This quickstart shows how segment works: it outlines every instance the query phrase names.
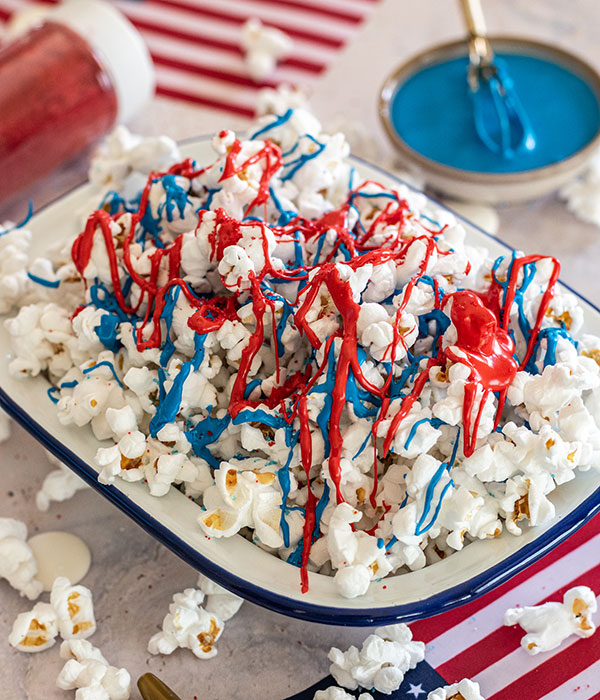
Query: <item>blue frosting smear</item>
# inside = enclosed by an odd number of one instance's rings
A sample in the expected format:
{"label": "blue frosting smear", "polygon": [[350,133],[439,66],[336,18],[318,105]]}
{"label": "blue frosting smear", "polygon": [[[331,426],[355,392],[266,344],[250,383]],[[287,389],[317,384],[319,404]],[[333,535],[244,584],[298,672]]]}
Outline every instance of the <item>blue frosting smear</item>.
{"label": "blue frosting smear", "polygon": [[506,159],[488,149],[480,140],[475,130],[472,99],[469,93],[467,82],[468,58],[462,57],[429,66],[411,76],[397,90],[391,102],[391,119],[394,129],[411,148],[430,159],[463,170],[492,173],[511,173],[531,170],[559,162],[571,156],[584,147],[594,138],[600,127],[600,105],[597,97],[588,83],[565,67],[551,61],[531,56],[512,54],[498,54],[514,82],[515,90],[531,122],[536,138],[536,147],[531,151]]}

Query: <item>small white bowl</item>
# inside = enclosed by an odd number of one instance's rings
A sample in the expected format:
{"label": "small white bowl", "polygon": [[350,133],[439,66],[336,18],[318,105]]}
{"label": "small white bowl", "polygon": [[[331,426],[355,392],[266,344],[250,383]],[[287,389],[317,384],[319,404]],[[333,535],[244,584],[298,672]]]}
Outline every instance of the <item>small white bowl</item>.
{"label": "small white bowl", "polygon": [[[50,386],[44,377],[17,379],[9,374],[7,367],[11,356],[10,338],[4,326],[0,323],[0,406],[48,449],[105,497],[166,546],[191,565],[230,590],[251,601],[285,615],[335,625],[372,625],[425,618],[462,604],[493,589],[545,554],[600,510],[600,473],[594,470],[581,474],[552,493],[551,498],[556,508],[556,516],[543,526],[527,529],[521,537],[504,534],[498,539],[475,542],[449,557],[423,569],[374,582],[365,596],[347,601],[338,594],[331,577],[309,572],[309,593],[301,594],[299,569],[264,551],[239,535],[226,539],[208,539],[197,524],[200,507],[174,488],[163,498],[152,497],[143,483],[129,483],[118,479],[113,487],[98,483],[94,459],[97,448],[102,445],[87,427],[62,426],[58,420],[55,407],[46,394]],[[38,213],[27,225],[33,234],[31,257],[45,255],[57,243],[77,232],[74,212],[90,201],[91,187],[84,185]],[[512,250],[506,245],[465,221],[468,243],[487,247],[492,255],[505,255]],[[393,186],[400,182],[396,178],[359,159],[353,159],[361,176]],[[204,163],[212,158],[211,142],[203,140],[182,145],[182,153]],[[600,311],[583,299],[586,328],[600,336]]]}
{"label": "small white bowl", "polygon": [[[486,202],[493,204],[522,202],[540,197],[559,188],[581,173],[600,144],[600,128],[589,143],[571,156],[559,162],[539,168],[513,173],[488,173],[465,170],[446,165],[426,157],[409,146],[396,131],[392,123],[390,113],[393,98],[399,86],[423,68],[445,61],[467,55],[468,49],[466,40],[438,45],[417,55],[393,71],[386,79],[380,93],[379,104],[379,115],[385,129],[406,167],[420,174],[433,189],[456,198]],[[491,37],[491,41],[495,52],[521,54],[548,60],[561,65],[580,77],[591,87],[600,103],[600,75],[584,61],[556,47],[527,39],[503,37]]]}

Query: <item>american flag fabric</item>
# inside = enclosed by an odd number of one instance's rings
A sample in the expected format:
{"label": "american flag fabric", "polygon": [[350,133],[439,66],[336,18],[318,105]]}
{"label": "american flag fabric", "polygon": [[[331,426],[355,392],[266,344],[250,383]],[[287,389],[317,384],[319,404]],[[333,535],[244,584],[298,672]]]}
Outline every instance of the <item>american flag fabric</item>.
{"label": "american flag fabric", "polygon": [[600,517],[595,517],[557,548],[497,589],[465,605],[433,618],[411,624],[414,638],[426,642],[426,660],[446,681],[453,682],[468,677],[478,682],[486,700],[600,700],[600,632],[587,639],[572,636],[555,650],[531,656],[519,645],[524,632],[519,626],[504,627],[503,616],[507,608],[536,605],[550,601],[562,601],[563,594],[574,585],[587,585],[600,597]]}
{"label": "american flag fabric", "polygon": [[[407,673],[401,687],[391,695],[373,694],[373,700],[425,700],[431,690],[467,677],[478,682],[483,696],[488,700],[600,700],[600,631],[588,639],[571,636],[557,649],[531,656],[519,645],[524,632],[519,626],[505,628],[502,617],[508,608],[536,605],[550,601],[562,602],[563,595],[569,588],[579,585],[589,586],[600,600],[600,516],[597,516],[554,550],[522,572],[491,592],[467,604],[432,618],[410,624],[414,639],[426,642],[425,661]],[[337,684],[331,676],[288,700],[312,700],[314,691]],[[600,612],[594,621],[600,622]]]}
{"label": "american flag fabric", "polygon": [[[375,7],[377,0],[111,0],[141,33],[149,48],[156,67],[157,94],[252,118],[258,89],[284,83],[307,89],[317,80]],[[282,30],[294,41],[291,53],[279,63],[273,75],[260,84],[251,79],[245,66],[240,42],[242,27],[246,20],[254,17],[260,19],[263,24]],[[12,14],[34,0],[0,0],[0,23],[8,20]]]}

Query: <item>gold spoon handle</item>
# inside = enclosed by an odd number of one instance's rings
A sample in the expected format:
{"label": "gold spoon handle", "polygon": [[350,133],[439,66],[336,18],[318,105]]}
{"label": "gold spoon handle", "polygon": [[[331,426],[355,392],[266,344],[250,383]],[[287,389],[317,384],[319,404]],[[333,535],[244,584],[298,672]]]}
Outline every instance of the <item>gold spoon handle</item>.
{"label": "gold spoon handle", "polygon": [[465,23],[470,36],[486,38],[487,32],[483,11],[480,0],[460,0]]}
{"label": "gold spoon handle", "polygon": [[152,673],[145,673],[137,680],[137,685],[143,700],[182,700],[174,692]]}
{"label": "gold spoon handle", "polygon": [[469,81],[471,85],[471,89],[477,90],[479,81],[479,75],[482,69],[488,69],[492,66],[494,58],[494,52],[488,39],[486,25],[482,7],[481,0],[460,0],[461,9],[468,33],[469,41],[469,54],[470,58],[469,75]]}

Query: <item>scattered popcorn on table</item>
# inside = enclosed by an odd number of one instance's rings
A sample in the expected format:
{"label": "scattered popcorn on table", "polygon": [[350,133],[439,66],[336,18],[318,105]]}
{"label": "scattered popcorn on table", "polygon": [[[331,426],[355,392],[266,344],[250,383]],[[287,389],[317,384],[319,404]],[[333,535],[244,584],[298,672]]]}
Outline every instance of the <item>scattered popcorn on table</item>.
{"label": "scattered popcorn on table", "polygon": [[84,639],[90,636],[95,632],[96,628],[91,591],[87,588],[81,585],[72,586],[66,577],[57,577],[54,582],[50,597],[50,602],[56,612],[59,631],[62,638],[66,640],[71,639]]}
{"label": "scattered popcorn on table", "polygon": [[38,652],[49,648],[54,645],[58,630],[56,611],[52,605],[48,603],[38,602],[31,611],[19,614],[13,624],[12,630],[8,638],[9,643],[14,647],[24,652]]}
{"label": "scattered popcorn on table", "polygon": [[[348,693],[340,687],[332,686],[324,690],[317,690],[313,697],[313,700],[355,700],[355,696]],[[372,696],[368,693],[361,693],[356,700],[371,700]]]}
{"label": "scattered popcorn on table", "polygon": [[351,690],[362,688],[369,690],[373,689],[381,693],[390,694],[399,688],[407,671],[413,669],[424,659],[425,643],[412,641],[412,633],[406,624],[397,624],[378,628],[364,641],[361,650],[352,645],[345,653],[334,647],[330,651],[328,657],[331,662],[330,673],[340,685]]}
{"label": "scattered popcorn on table", "polygon": [[586,332],[582,308],[574,295],[556,285],[560,264],[552,257],[509,252],[498,257],[468,244],[465,230],[455,216],[402,184],[387,186],[361,177],[343,133],[328,134],[291,91],[266,95],[262,114],[246,138],[224,128],[212,138],[213,162],[173,161],[177,151],[169,140],[143,140],[120,129],[114,132],[92,165],[96,207],[81,231],[48,258],[27,262],[19,250],[18,281],[29,275],[21,309],[4,323],[14,348],[9,370],[15,377],[44,376],[58,420],[65,426],[89,426],[101,444],[95,457],[101,483],[112,484],[118,479],[143,483],[156,498],[177,490],[198,504],[198,529],[210,538],[240,535],[298,568],[301,591],[308,589],[308,572],[332,576],[341,596],[359,597],[380,580],[431,565],[475,541],[516,536],[555,517],[554,492],[582,471],[600,468],[600,339]]}
{"label": "scattered popcorn on table", "polygon": [[485,700],[480,691],[479,684],[469,679],[463,679],[460,682],[439,688],[429,693],[426,700]]}
{"label": "scattered popcorn on table", "polygon": [[130,675],[124,667],[119,669],[110,665],[99,650],[86,640],[78,639],[63,641],[60,648],[60,654],[62,658],[67,660],[58,677],[56,683],[57,687],[64,690],[76,690],[75,700],[127,700],[130,696],[131,680]]}
{"label": "scattered popcorn on table", "polygon": [[205,594],[204,609],[209,613],[214,613],[221,621],[225,622],[232,618],[239,610],[243,603],[243,599],[210,580],[210,579],[202,574],[199,574],[197,585],[200,590]]}
{"label": "scattered popcorn on table", "polygon": [[80,490],[89,488],[88,484],[70,469],[64,465],[50,453],[46,452],[47,457],[51,463],[55,464],[58,468],[50,472],[45,478],[41,488],[37,493],[35,501],[38,509],[42,511],[48,511],[51,502],[61,502],[70,499]]}
{"label": "scattered popcorn on table", "polygon": [[537,606],[529,606],[521,608],[514,608],[507,610],[504,616],[504,624],[508,626],[519,624],[527,633],[521,640],[521,645],[529,654],[533,655],[556,648],[566,639],[573,634],[583,638],[591,637],[596,630],[596,626],[592,619],[592,615],[597,611],[597,600],[593,591],[588,586],[578,586],[568,590],[563,597],[563,602],[550,602]]}
{"label": "scattered popcorn on table", "polygon": [[148,651],[152,654],[170,654],[178,648],[186,648],[191,650],[197,658],[209,659],[217,654],[216,642],[222,634],[224,624],[216,614],[208,612],[200,606],[204,601],[204,593],[198,589],[189,588],[180,593],[176,593],[169,607],[169,612],[164,618],[161,631],[152,636],[148,644]]}
{"label": "scattered popcorn on table", "polygon": [[276,28],[264,26],[258,18],[249,18],[242,28],[241,44],[245,54],[245,61],[249,74],[255,82],[259,82],[270,76],[274,70],[278,60],[286,56],[291,51],[293,43],[288,35]]}
{"label": "scattered popcorn on table", "polygon": [[65,640],[74,639],[83,639],[93,634],[96,630],[91,591],[82,585],[71,586],[69,580],[63,577],[57,577],[54,582],[50,596],[50,603],[37,603],[31,611],[19,615],[15,621],[9,640],[11,645],[24,651],[41,651],[53,645],[57,633]]}
{"label": "scattered popcorn on table", "polygon": [[578,218],[584,221],[600,226],[600,149],[590,161],[588,166],[582,175],[563,186],[559,192],[559,196],[566,201],[568,209]]}
{"label": "scattered popcorn on table", "polygon": [[43,589],[42,583],[36,578],[37,570],[37,563],[27,543],[27,527],[23,522],[9,518],[0,518],[0,577],[6,579],[11,586],[19,591],[21,595],[33,600],[39,596]]}

